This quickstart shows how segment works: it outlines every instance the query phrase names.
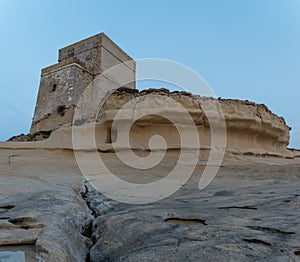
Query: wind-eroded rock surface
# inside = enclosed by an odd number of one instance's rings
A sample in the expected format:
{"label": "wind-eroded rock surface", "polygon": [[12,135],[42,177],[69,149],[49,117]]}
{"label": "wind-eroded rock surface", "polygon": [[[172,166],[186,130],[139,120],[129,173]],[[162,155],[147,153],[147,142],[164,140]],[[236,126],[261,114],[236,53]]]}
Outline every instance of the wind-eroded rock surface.
{"label": "wind-eroded rock surface", "polygon": [[[151,89],[138,92],[137,90],[125,89],[120,89],[111,95],[106,101],[98,118],[103,127],[108,127],[114,120],[116,129],[118,129],[113,131],[122,133],[122,128],[124,121],[130,121],[135,115],[146,115],[134,123],[130,136],[133,148],[144,149],[148,147],[149,138],[154,135],[161,135],[166,138],[171,137],[167,142],[168,148],[180,148],[180,142],[176,137],[177,130],[173,124],[178,123],[186,126],[181,132],[187,132],[189,127],[186,121],[186,112],[191,116],[197,128],[201,145],[209,147],[211,143],[211,134],[210,125],[219,122],[221,122],[223,118],[225,122],[225,128],[220,130],[220,136],[225,135],[226,137],[227,150],[235,151],[239,149],[243,149],[249,152],[257,150],[263,150],[266,154],[273,155],[282,155],[291,156],[290,152],[285,149],[289,145],[290,133],[290,128],[285,122],[284,118],[278,116],[271,112],[265,105],[247,101],[228,99],[218,99],[202,97],[184,92],[170,92],[166,89]],[[182,106],[186,111],[179,110],[178,104]],[[116,120],[117,113],[120,117]],[[220,113],[216,114],[218,109]],[[171,121],[167,120],[167,116]]]}
{"label": "wind-eroded rock surface", "polygon": [[90,222],[92,217],[85,203],[81,198],[80,191],[82,178],[76,171],[76,164],[70,152],[58,152],[54,153],[41,150],[24,151],[20,150],[0,150],[0,157],[0,246],[3,246],[2,251],[6,246],[27,245],[35,245],[38,256],[46,261],[85,261],[91,242],[86,236],[88,231]]}
{"label": "wind-eroded rock surface", "polygon": [[[274,168],[270,167],[241,167],[239,168],[222,168],[217,179],[206,189],[200,193],[197,189],[197,175],[193,177],[189,183],[173,196],[158,203],[142,206],[126,206],[116,203],[111,205],[115,208],[94,220],[93,227],[93,235],[97,242],[91,249],[91,261],[252,261],[295,261],[299,258],[297,254],[300,239],[299,220],[300,197],[299,192],[299,167]],[[282,174],[288,174],[288,181],[282,182]]]}
{"label": "wind-eroded rock surface", "polygon": [[[125,128],[130,123],[130,148],[138,150],[152,150],[149,145],[150,138],[158,135],[164,138],[168,149],[180,149],[185,146],[190,150],[193,146],[200,148],[222,147],[231,152],[239,154],[247,154],[292,157],[300,153],[296,151],[287,150],[290,138],[290,128],[286,123],[284,119],[271,112],[265,105],[247,101],[228,99],[218,99],[203,97],[184,92],[171,92],[166,89],[151,89],[140,91],[122,87],[109,96],[98,113],[97,102],[93,102],[97,108],[84,106],[84,113],[79,110],[76,115],[82,118],[75,117],[74,122],[81,123],[77,127],[83,135],[83,140],[80,146],[81,149],[90,149],[86,137],[91,135],[85,131],[95,127],[86,120],[93,119],[97,121],[95,134],[97,147],[100,151],[108,151],[129,150],[128,144],[121,139],[127,136]],[[40,148],[56,148],[73,149],[70,124],[66,124],[61,128],[53,131],[49,140],[42,146],[36,144]],[[199,147],[194,141],[195,134],[191,133],[191,122],[187,121],[187,115],[191,118],[198,134],[200,143]],[[12,141],[34,141],[33,135],[13,137]],[[190,138],[186,144],[182,144],[180,138],[182,134]],[[215,134],[214,141],[223,140],[224,143],[212,144],[212,128]],[[165,149],[165,144],[157,143],[155,150]],[[25,143],[21,148],[28,148]],[[34,145],[28,147],[34,148]]]}
{"label": "wind-eroded rock surface", "polygon": [[[214,180],[208,187],[201,191],[197,187],[203,168],[204,162],[200,161],[188,183],[172,196],[159,202],[146,205],[131,205],[119,203],[109,199],[93,190],[90,185],[82,186],[82,179],[72,152],[68,150],[45,150],[37,149],[18,150],[0,149],[0,179],[1,183],[0,198],[0,241],[1,251],[8,249],[13,245],[35,245],[36,254],[45,261],[269,261],[299,261],[300,221],[299,217],[300,203],[300,163],[298,158],[292,159],[235,155],[227,153],[220,171]],[[141,172],[125,167],[118,162],[115,153],[101,153],[102,158],[115,174],[128,181],[145,182],[155,181],[165,175],[177,159],[176,152],[170,151],[158,169]]]}

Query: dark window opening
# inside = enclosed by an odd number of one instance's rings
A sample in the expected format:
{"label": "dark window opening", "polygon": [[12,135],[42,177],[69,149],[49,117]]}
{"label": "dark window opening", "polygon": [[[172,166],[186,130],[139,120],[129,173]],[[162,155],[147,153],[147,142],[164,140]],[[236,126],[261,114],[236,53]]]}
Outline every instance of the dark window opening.
{"label": "dark window opening", "polygon": [[52,88],[52,92],[55,92],[57,88],[57,84],[53,84]]}
{"label": "dark window opening", "polygon": [[66,115],[65,114],[65,111],[66,107],[62,105],[63,106],[59,106],[57,109],[57,113],[61,115],[62,116]]}

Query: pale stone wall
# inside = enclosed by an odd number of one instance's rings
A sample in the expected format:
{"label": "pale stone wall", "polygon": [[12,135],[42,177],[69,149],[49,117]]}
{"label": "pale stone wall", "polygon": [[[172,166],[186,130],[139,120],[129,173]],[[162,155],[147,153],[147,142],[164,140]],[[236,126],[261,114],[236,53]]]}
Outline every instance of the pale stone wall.
{"label": "pale stone wall", "polygon": [[[104,34],[102,33],[66,47],[59,50],[59,56],[58,63],[43,69],[41,74],[41,78],[37,102],[31,129],[31,133],[39,131],[46,131],[55,129],[59,126],[72,123],[74,110],[64,114],[59,111],[63,108],[75,108],[81,95],[85,89],[97,76],[106,70],[114,66],[131,60],[131,63],[124,65],[123,69],[127,78],[132,82],[125,87],[135,88],[135,61],[129,56]],[[119,77],[112,77],[111,81],[120,81]]]}
{"label": "pale stone wall", "polygon": [[59,126],[65,125],[69,125],[72,123],[74,114],[75,106],[71,105],[71,106],[63,108],[63,110],[57,110],[57,109],[52,111],[37,121],[33,123],[32,127],[31,128],[31,133],[35,133],[42,130],[53,130],[57,128]]}
{"label": "pale stone wall", "polygon": [[[86,69],[95,75],[100,74],[104,71],[113,66],[118,64],[133,60],[130,56],[129,56],[119,47],[103,33],[91,37],[83,40],[63,48],[59,50],[59,57],[58,61],[60,62],[71,57],[75,57],[86,64]],[[128,65],[129,69],[135,72],[135,63],[131,64],[133,65]]]}
{"label": "pale stone wall", "polygon": [[72,123],[72,117],[67,119],[67,115],[57,113],[61,107],[67,108],[72,106],[76,106],[77,102],[85,87],[93,80],[93,76],[78,64],[72,63],[61,68],[42,74],[38,97],[38,101],[36,106],[34,118],[32,123],[31,132],[32,133],[43,130],[52,130],[63,124]]}

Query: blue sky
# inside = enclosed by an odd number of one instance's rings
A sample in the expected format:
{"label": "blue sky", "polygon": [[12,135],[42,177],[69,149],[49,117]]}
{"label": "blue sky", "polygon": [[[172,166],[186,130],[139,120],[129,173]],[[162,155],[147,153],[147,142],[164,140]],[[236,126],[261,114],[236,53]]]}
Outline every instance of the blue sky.
{"label": "blue sky", "polygon": [[300,0],[229,0],[159,1],[155,0],[149,1],[66,1],[0,0],[0,30],[1,34],[0,49],[0,73],[1,77],[0,88],[1,92],[0,101],[0,140],[4,140],[12,136],[29,131],[37,94],[41,69],[57,62],[57,50],[64,46],[103,31],[134,58],[161,58],[173,60],[188,66],[197,72],[209,83],[217,97],[246,99],[265,104],[275,113],[284,117],[289,125],[293,127],[290,147],[300,147]]}

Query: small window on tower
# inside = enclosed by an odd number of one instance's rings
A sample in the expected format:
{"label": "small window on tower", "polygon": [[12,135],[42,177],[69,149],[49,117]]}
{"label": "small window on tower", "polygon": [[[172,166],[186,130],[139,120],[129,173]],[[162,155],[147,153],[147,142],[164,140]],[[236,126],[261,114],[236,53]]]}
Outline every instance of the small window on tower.
{"label": "small window on tower", "polygon": [[59,106],[57,108],[57,113],[61,115],[62,116],[66,115],[65,114],[65,109],[67,108],[63,105]]}
{"label": "small window on tower", "polygon": [[57,84],[53,84],[52,88],[52,92],[55,92],[57,88]]}

